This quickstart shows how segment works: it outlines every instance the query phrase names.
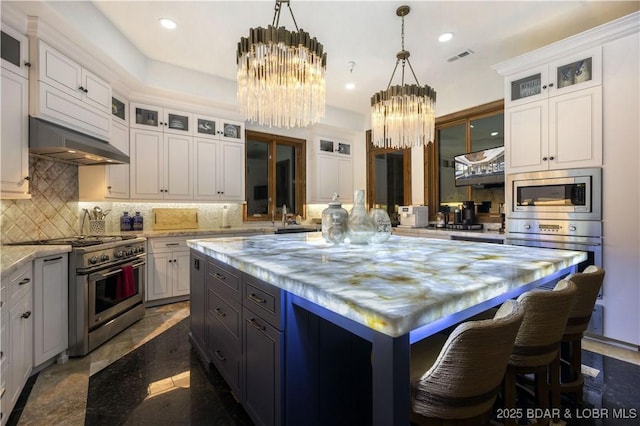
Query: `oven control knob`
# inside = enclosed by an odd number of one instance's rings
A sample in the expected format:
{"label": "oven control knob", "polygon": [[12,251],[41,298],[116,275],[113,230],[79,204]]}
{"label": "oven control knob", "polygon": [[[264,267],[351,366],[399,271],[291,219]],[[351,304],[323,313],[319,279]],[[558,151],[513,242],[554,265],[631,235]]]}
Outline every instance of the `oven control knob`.
{"label": "oven control knob", "polygon": [[100,261],[103,262],[107,261],[109,260],[109,256],[106,254],[102,254],[100,257]]}
{"label": "oven control knob", "polygon": [[116,258],[121,258],[125,255],[124,251],[121,250],[121,251],[116,252],[115,255]]}
{"label": "oven control knob", "polygon": [[576,231],[577,229],[575,225],[569,225],[569,230],[572,231]]}
{"label": "oven control knob", "polygon": [[92,264],[96,264],[98,262],[98,258],[97,256],[93,256],[89,259],[89,263]]}
{"label": "oven control knob", "polygon": [[129,248],[126,253],[127,256],[129,256],[133,255],[133,249]]}
{"label": "oven control knob", "polygon": [[524,227],[524,229],[530,229],[531,227],[531,225],[527,224],[525,224]]}

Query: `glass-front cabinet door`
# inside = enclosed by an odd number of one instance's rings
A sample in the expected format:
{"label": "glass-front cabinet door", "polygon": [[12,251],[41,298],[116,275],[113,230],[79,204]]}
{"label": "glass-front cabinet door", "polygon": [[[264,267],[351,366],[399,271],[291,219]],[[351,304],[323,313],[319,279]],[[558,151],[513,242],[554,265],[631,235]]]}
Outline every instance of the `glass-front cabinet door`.
{"label": "glass-front cabinet door", "polygon": [[7,26],[3,23],[2,27],[0,44],[1,52],[1,61],[2,67],[28,79],[28,74],[30,65],[28,53],[29,51],[27,36],[20,33]]}
{"label": "glass-front cabinet door", "polygon": [[112,119],[113,119],[122,124],[128,126],[129,122],[128,101],[118,94],[112,92],[111,111],[112,115]]}
{"label": "glass-front cabinet door", "polygon": [[601,73],[601,61],[602,51],[601,47],[597,47],[568,56],[551,63],[542,65],[514,75],[505,80],[505,91],[507,95],[505,99],[505,107],[514,106],[594,86],[600,85],[602,80]]}
{"label": "glass-front cabinet door", "polygon": [[554,79],[555,83],[555,93],[560,94],[595,86],[601,85],[601,56],[602,52],[601,47],[597,47],[564,58],[550,64],[549,68],[550,72],[550,78]]}
{"label": "glass-front cabinet door", "polygon": [[131,120],[130,127],[148,130],[156,130],[160,131],[163,127],[162,123],[163,113],[163,109],[159,107],[148,105],[135,103],[131,103],[130,112]]}
{"label": "glass-front cabinet door", "polygon": [[234,142],[240,142],[244,140],[244,127],[243,123],[234,121],[221,119],[219,124],[221,133],[220,138],[223,140]]}
{"label": "glass-front cabinet door", "polygon": [[193,115],[190,113],[165,108],[163,120],[165,132],[184,135],[185,134],[192,134],[193,130],[191,125],[193,121]]}
{"label": "glass-front cabinet door", "polygon": [[517,74],[510,79],[506,80],[506,86],[505,91],[508,95],[505,101],[505,106],[513,106],[534,101],[548,97],[548,67],[545,65],[540,67]]}

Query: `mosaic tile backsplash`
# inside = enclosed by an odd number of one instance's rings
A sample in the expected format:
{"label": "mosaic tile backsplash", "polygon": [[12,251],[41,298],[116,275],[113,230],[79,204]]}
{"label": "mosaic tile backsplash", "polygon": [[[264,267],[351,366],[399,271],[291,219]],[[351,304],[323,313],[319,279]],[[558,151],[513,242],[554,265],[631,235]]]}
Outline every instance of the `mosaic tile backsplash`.
{"label": "mosaic tile backsplash", "polygon": [[31,179],[30,183],[31,199],[23,200],[0,200],[0,225],[1,231],[0,242],[4,244],[14,242],[41,239],[61,238],[78,234],[78,166],[31,156],[29,165]]}
{"label": "mosaic tile backsplash", "polygon": [[91,233],[88,220],[83,223],[84,209],[92,210],[97,204],[105,211],[110,210],[105,221],[105,233],[118,233],[120,229],[119,218],[125,210],[134,215],[138,210],[144,218],[143,232],[153,230],[151,214],[153,208],[198,208],[199,228],[204,229],[212,229],[222,226],[223,208],[227,206],[227,225],[234,226],[242,226],[242,204],[171,203],[147,203],[131,201],[78,202],[78,169],[76,165],[53,161],[39,157],[30,156],[31,200],[0,200],[0,244],[31,240],[59,238]]}

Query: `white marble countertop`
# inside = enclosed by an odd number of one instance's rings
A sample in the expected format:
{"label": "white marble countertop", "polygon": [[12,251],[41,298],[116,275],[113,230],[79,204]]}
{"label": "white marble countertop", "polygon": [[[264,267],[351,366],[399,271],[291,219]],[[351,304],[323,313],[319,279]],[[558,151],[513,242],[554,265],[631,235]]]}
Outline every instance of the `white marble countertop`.
{"label": "white marble countertop", "polygon": [[3,279],[27,263],[32,261],[37,258],[52,255],[69,252],[71,251],[71,245],[36,245],[14,246],[5,246],[0,247],[0,278]]}
{"label": "white marble countertop", "polygon": [[262,236],[188,240],[186,244],[197,250],[247,273],[368,327],[393,337],[403,335],[414,329],[494,298],[585,260],[587,255],[582,252],[426,238],[417,238],[392,235],[386,243],[375,245],[350,245],[332,246],[324,241],[319,232],[282,235],[277,238]]}

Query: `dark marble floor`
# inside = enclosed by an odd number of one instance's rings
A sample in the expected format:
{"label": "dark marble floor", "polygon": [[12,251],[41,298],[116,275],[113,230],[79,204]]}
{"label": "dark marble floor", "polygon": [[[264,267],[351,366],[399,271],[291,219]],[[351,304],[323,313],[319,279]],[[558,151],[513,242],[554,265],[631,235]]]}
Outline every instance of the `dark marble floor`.
{"label": "dark marble floor", "polygon": [[[251,425],[252,423],[219,374],[206,368],[191,348],[188,338],[189,321],[188,316],[154,338],[90,377],[88,388],[84,424],[92,426],[113,425]],[[566,424],[572,426],[628,426],[640,424],[640,366],[597,353],[584,350],[583,362],[588,368],[585,377],[585,403],[578,408],[565,401],[563,408],[569,410],[571,418],[565,418]],[[21,404],[25,404],[29,396],[30,388],[37,376],[33,376],[24,391],[20,402],[9,419],[8,425],[35,424],[20,422]]]}
{"label": "dark marble floor", "polygon": [[107,425],[251,425],[252,423],[223,380],[215,370],[208,372],[191,348],[188,338],[189,322],[187,318],[144,345],[90,378],[85,423],[92,426]]}

